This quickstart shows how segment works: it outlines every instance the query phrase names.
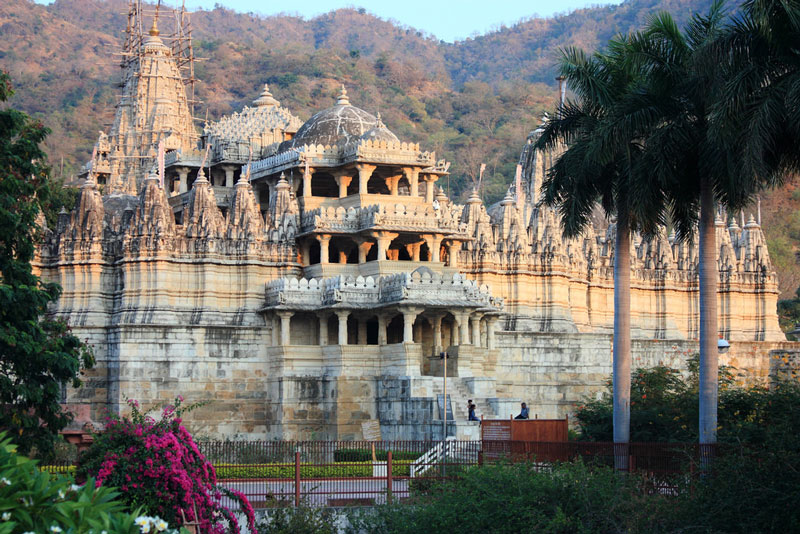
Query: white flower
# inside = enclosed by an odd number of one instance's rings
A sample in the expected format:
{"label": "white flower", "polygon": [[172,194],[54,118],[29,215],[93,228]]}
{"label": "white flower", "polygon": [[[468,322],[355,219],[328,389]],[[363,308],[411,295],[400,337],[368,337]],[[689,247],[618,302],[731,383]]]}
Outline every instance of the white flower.
{"label": "white flower", "polygon": [[77,492],[81,490],[82,488],[82,486],[81,485],[73,484],[70,487],[70,491]]}
{"label": "white flower", "polygon": [[31,531],[27,531],[22,534],[35,534],[35,532]]}
{"label": "white flower", "polygon": [[0,518],[2,518],[2,521],[9,521],[11,518],[11,513],[9,512],[4,512]]}
{"label": "white flower", "polygon": [[162,519],[156,516],[155,521],[155,527],[157,531],[161,532],[166,530],[168,526],[167,522]]}
{"label": "white flower", "polygon": [[11,485],[11,481],[7,478],[6,477],[2,477],[1,479],[0,477],[0,484],[5,485]]}
{"label": "white flower", "polygon": [[151,524],[149,522],[140,526],[140,532],[143,534],[147,534],[149,533],[151,528]]}
{"label": "white flower", "polygon": [[58,490],[58,495],[59,499],[64,499],[66,495],[66,493],[63,488]]}
{"label": "white flower", "polygon": [[54,525],[50,527],[50,532],[57,534],[62,532],[62,529],[59,527],[55,525]]}

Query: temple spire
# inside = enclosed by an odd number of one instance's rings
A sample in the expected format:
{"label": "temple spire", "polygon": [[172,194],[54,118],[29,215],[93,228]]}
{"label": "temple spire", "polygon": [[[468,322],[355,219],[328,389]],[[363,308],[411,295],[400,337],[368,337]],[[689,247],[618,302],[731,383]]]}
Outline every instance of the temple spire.
{"label": "temple spire", "polygon": [[350,105],[350,103],[345,86],[342,83],[341,87],[341,91],[337,99],[337,105]]}

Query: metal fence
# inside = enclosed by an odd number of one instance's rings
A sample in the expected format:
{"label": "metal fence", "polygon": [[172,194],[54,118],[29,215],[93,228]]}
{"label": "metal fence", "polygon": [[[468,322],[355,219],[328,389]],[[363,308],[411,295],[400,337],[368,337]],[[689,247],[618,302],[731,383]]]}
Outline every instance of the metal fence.
{"label": "metal fence", "polygon": [[244,493],[255,507],[296,506],[302,503],[314,506],[371,505],[407,498],[412,487],[424,488],[435,481],[456,479],[468,467],[497,460],[534,462],[539,470],[551,469],[554,463],[580,459],[588,463],[610,466],[617,464],[642,475],[645,491],[666,494],[675,493],[694,465],[715,453],[716,449],[692,444],[632,443],[628,445],[589,442],[462,441],[449,440],[445,443],[425,441],[342,442],[308,441],[203,442],[199,447],[214,466],[220,484]]}
{"label": "metal fence", "polygon": [[481,442],[448,440],[444,446],[441,442],[423,441],[360,442],[304,441],[205,442],[199,444],[202,452],[215,468],[219,484],[243,493],[255,507],[296,506],[302,503],[315,506],[369,505],[407,498],[412,485],[425,486],[437,480],[456,478],[465,468],[476,465],[480,462]]}

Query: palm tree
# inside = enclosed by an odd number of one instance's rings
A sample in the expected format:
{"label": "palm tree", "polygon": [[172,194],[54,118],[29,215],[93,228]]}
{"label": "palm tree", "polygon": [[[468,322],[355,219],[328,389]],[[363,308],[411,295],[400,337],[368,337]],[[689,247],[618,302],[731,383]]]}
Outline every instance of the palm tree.
{"label": "palm tree", "polygon": [[689,238],[697,228],[699,232],[700,352],[700,400],[699,432],[701,444],[716,444],[718,387],[718,349],[717,296],[718,276],[715,227],[714,222],[717,203],[737,211],[750,199],[757,186],[754,181],[732,180],[731,176],[738,176],[736,150],[723,136],[716,135],[711,112],[720,89],[721,73],[718,52],[718,43],[725,30],[725,16],[722,1],[715,1],[707,16],[694,15],[683,33],[668,13],[653,16],[644,32],[630,41],[629,60],[645,73],[644,84],[628,96],[618,124],[614,124],[603,136],[612,138],[618,131],[627,132],[633,123],[644,135],[645,150],[639,161],[652,171],[653,178],[658,181],[667,201],[669,217],[683,240]]}
{"label": "palm tree", "polygon": [[562,51],[560,72],[579,99],[561,104],[555,119],[546,122],[536,145],[538,149],[555,150],[566,147],[549,170],[542,187],[542,202],[559,210],[565,237],[578,237],[589,223],[591,215],[599,201],[607,217],[616,216],[614,263],[613,407],[614,442],[621,445],[615,452],[615,467],[627,470],[627,447],[630,437],[630,385],[631,377],[630,294],[631,231],[637,229],[648,231],[653,228],[653,214],[661,213],[662,209],[654,209],[652,202],[658,202],[658,194],[637,171],[636,161],[643,148],[635,131],[616,138],[613,143],[599,143],[597,134],[614,114],[624,96],[639,83],[639,72],[630,68],[627,59],[627,38],[621,37],[611,41],[607,52],[587,56],[582,50],[571,48]]}
{"label": "palm tree", "polygon": [[716,53],[723,68],[723,83],[718,100],[711,113],[719,134],[734,146],[740,147],[738,173],[731,177],[735,181],[755,181],[766,186],[778,184],[787,173],[800,171],[800,47],[800,0],[747,0],[742,6],[741,11],[717,44]]}

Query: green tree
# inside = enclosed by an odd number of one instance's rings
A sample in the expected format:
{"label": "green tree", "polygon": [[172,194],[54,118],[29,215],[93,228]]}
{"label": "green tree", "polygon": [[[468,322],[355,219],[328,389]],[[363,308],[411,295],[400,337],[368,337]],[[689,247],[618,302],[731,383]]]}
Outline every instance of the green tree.
{"label": "green tree", "polygon": [[[58,298],[61,289],[55,284],[42,282],[32,269],[31,265],[39,232],[38,222],[42,205],[48,201],[50,188],[49,171],[40,145],[49,131],[44,126],[13,108],[0,109],[0,406],[0,430],[5,430],[18,442],[20,452],[26,453],[34,447],[41,454],[49,454],[58,433],[70,420],[71,416],[60,409],[62,385],[68,384],[78,387],[81,368],[91,366],[93,361],[91,349],[70,333],[65,323],[46,318],[47,306]],[[0,102],[8,100],[13,94],[8,74],[3,71],[0,75]]]}
{"label": "green tree", "polygon": [[[643,148],[636,130],[631,130],[610,140],[597,135],[608,128],[607,122],[616,120],[617,108],[623,104],[626,96],[640,83],[641,74],[628,60],[628,38],[620,37],[610,42],[608,51],[587,56],[582,50],[571,48],[562,53],[561,72],[579,99],[560,105],[556,118],[546,123],[536,144],[539,149],[557,150],[562,146],[567,145],[549,171],[542,188],[544,202],[559,209],[565,237],[577,237],[585,230],[598,200],[608,218],[616,214],[616,236],[614,246],[614,311],[613,374],[614,388],[613,419],[614,439],[615,443],[628,443],[630,423],[630,376],[631,354],[630,319],[630,294],[631,230],[652,232],[661,209],[658,192],[646,178],[637,162]],[[628,454],[623,451],[618,456],[617,468],[625,468]]]}
{"label": "green tree", "polygon": [[604,136],[610,139],[628,133],[633,125],[640,131],[646,149],[641,160],[661,189],[668,206],[668,217],[676,227],[679,239],[688,239],[699,232],[700,351],[700,443],[716,442],[718,387],[717,259],[715,219],[717,206],[722,204],[735,212],[746,204],[758,187],[753,179],[736,172],[736,149],[720,136],[714,135],[710,114],[719,90],[721,74],[714,47],[724,30],[725,15],[721,1],[715,1],[706,16],[694,15],[683,32],[667,12],[653,17],[644,31],[631,42],[629,61],[647,73],[644,84],[631,94],[619,121]]}

